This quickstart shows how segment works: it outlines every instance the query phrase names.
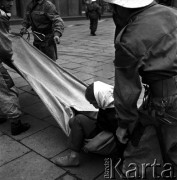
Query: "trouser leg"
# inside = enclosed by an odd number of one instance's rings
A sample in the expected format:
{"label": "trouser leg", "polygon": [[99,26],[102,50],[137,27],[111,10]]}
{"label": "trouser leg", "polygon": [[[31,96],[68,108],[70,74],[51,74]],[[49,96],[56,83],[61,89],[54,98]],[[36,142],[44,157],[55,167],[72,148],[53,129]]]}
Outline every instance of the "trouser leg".
{"label": "trouser leg", "polygon": [[57,60],[57,47],[55,43],[54,42],[49,44],[43,45],[42,43],[42,45],[38,43],[33,42],[35,43],[32,44],[36,47],[42,52],[50,58],[55,61]]}
{"label": "trouser leg", "polygon": [[163,136],[165,151],[167,154],[168,159],[171,161],[176,171],[177,171],[177,126],[162,125],[161,127]]}
{"label": "trouser leg", "polygon": [[95,34],[95,33],[97,29],[98,23],[98,19],[94,18],[96,19],[90,19],[90,26],[91,34]]}
{"label": "trouser leg", "polygon": [[[158,122],[158,127],[161,131],[161,141],[165,162],[163,163],[168,163],[172,164],[176,175],[177,169],[177,95],[172,95],[174,96],[170,96],[162,98],[154,98],[152,102],[152,106],[154,110],[155,117]],[[171,88],[169,87],[168,87],[169,89]],[[165,99],[165,104],[164,102]]]}
{"label": "trouser leg", "polygon": [[57,45],[53,43],[51,44],[50,44],[46,47],[42,47],[42,52],[52,59],[52,60],[56,61],[57,57],[57,53],[56,48],[57,50],[56,46]]}
{"label": "trouser leg", "polygon": [[0,66],[0,117],[5,117],[10,120],[11,124],[11,134],[13,135],[17,135],[29,129],[30,127],[30,125],[26,123],[27,124],[22,124],[19,118],[20,118],[21,114],[22,114],[19,103],[18,94],[18,93],[10,76],[5,68],[1,65]]}
{"label": "trouser leg", "polygon": [[13,120],[11,121],[16,121],[16,118],[20,117],[21,113],[22,114],[19,103],[18,94],[17,89],[16,89],[12,80],[6,69],[2,66],[0,66],[0,116],[4,116],[8,119]]}
{"label": "trouser leg", "polygon": [[90,18],[90,31],[92,35],[93,23],[93,19]]}
{"label": "trouser leg", "polygon": [[88,117],[81,114],[80,114],[75,117],[75,118],[70,121],[70,125],[71,131],[69,138],[69,148],[75,151],[79,152],[81,149],[83,145],[84,139],[88,138],[92,138],[97,134],[96,129],[96,121],[89,119]]}
{"label": "trouser leg", "polygon": [[93,25],[94,23],[93,27],[93,31],[96,32],[98,25],[98,19],[94,19],[94,21]]}
{"label": "trouser leg", "polygon": [[[124,152],[124,158],[122,171],[123,171],[127,178],[133,177],[136,179],[146,179],[150,180],[156,177],[161,174],[162,169],[160,168],[158,164],[160,164],[160,166],[163,166],[163,162],[161,152],[160,145],[157,136],[155,127],[150,125],[146,127],[144,132],[137,146],[133,145],[131,141],[129,141],[127,146]],[[153,166],[154,167],[156,168],[154,170]],[[137,177],[139,176],[140,178]]]}

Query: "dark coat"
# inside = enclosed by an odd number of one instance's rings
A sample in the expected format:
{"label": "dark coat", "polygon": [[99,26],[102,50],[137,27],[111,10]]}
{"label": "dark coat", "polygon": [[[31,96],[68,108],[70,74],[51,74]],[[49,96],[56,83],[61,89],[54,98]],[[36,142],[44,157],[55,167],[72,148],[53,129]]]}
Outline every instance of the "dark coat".
{"label": "dark coat", "polygon": [[63,21],[58,13],[54,4],[47,0],[43,0],[40,4],[35,2],[36,1],[32,0],[28,5],[26,11],[26,15],[22,24],[22,25],[28,29],[31,25],[33,31],[36,31],[45,34],[52,34],[60,36],[62,36],[62,34],[64,30],[64,25]]}
{"label": "dark coat", "polygon": [[97,19],[101,17],[101,8],[96,2],[92,2],[90,5],[89,3],[86,9],[86,16],[91,19]]}
{"label": "dark coat", "polygon": [[169,78],[177,74],[177,12],[175,9],[154,3],[149,6],[138,12],[131,17],[128,24],[126,26],[119,34],[116,38],[115,43],[115,49],[116,49],[114,62],[115,66],[115,86],[114,93],[115,107],[117,111],[120,122],[120,126],[125,128],[129,126],[129,124],[139,119],[139,115],[137,107],[137,103],[142,89],[140,75],[142,78],[142,83],[149,84],[155,82],[155,81]]}

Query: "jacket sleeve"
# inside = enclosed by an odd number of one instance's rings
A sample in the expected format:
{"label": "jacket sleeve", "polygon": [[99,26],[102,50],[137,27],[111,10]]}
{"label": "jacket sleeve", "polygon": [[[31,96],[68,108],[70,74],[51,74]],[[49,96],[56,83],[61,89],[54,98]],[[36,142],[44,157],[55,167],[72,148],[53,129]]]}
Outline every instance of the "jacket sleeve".
{"label": "jacket sleeve", "polygon": [[12,43],[10,39],[9,38],[9,34],[7,29],[4,24],[0,21],[0,60],[4,62],[8,61],[12,61],[11,60],[13,54],[12,47]]}
{"label": "jacket sleeve", "polygon": [[98,5],[97,8],[97,12],[100,18],[101,16],[101,6]]}
{"label": "jacket sleeve", "polygon": [[29,4],[26,9],[26,11],[22,24],[22,26],[26,28],[27,29],[31,26],[30,15],[30,4]]}
{"label": "jacket sleeve", "polygon": [[131,123],[135,121],[140,117],[138,115],[137,102],[141,92],[142,86],[141,88],[141,83],[138,71],[138,61],[136,57],[125,47],[122,45],[120,45],[116,47],[115,60],[114,62],[115,66],[115,78],[114,97],[114,101],[119,121],[119,126],[123,128],[128,128],[130,123]]}
{"label": "jacket sleeve", "polygon": [[89,18],[88,5],[87,5],[85,10],[85,14],[87,18]]}
{"label": "jacket sleeve", "polygon": [[62,19],[56,9],[55,5],[49,2],[46,6],[45,8],[45,12],[46,16],[50,19],[51,22],[52,20],[52,26],[54,33],[54,35],[59,35],[57,36],[61,37],[64,30],[64,23]]}

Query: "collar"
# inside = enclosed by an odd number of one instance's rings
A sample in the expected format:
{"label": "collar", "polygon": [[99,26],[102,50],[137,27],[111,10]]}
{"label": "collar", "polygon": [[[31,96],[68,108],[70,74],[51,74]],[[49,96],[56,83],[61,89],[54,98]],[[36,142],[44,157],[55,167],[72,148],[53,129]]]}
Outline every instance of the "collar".
{"label": "collar", "polygon": [[128,23],[132,21],[135,16],[140,13],[147,9],[148,9],[153,6],[157,4],[155,1],[153,2],[149,5],[139,9],[135,12],[131,14],[128,20]]}
{"label": "collar", "polygon": [[45,1],[43,0],[39,0],[37,3],[36,0],[33,0],[33,3],[41,4]]}
{"label": "collar", "polygon": [[131,14],[127,22],[127,23],[121,30],[118,34],[116,38],[117,41],[117,37],[119,42],[120,40],[122,35],[127,26],[131,23],[138,14],[151,7],[157,4],[156,2],[152,2],[151,4],[147,6],[142,8]]}

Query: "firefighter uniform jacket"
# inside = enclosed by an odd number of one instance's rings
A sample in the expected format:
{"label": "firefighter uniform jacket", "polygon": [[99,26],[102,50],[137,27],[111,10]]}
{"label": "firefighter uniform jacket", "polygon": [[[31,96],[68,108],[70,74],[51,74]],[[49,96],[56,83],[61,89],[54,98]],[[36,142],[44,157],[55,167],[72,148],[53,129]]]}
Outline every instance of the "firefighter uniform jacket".
{"label": "firefighter uniform jacket", "polygon": [[140,10],[130,17],[129,22],[121,31],[116,38],[115,43],[115,62],[114,60],[115,68],[115,86],[114,93],[115,105],[118,115],[120,122],[120,126],[123,128],[127,128],[131,123],[136,121],[139,117],[137,106],[137,102],[141,92],[142,88],[141,84],[140,75],[142,78],[142,82],[146,84],[150,84],[156,81],[160,80],[167,79],[177,74],[177,10],[168,7],[154,3]]}
{"label": "firefighter uniform jacket", "polygon": [[93,2],[87,6],[86,11],[86,16],[91,19],[97,19],[101,17],[101,7],[95,2]]}
{"label": "firefighter uniform jacket", "polygon": [[41,2],[36,3],[34,0],[32,0],[27,7],[26,14],[26,15],[22,24],[22,25],[28,29],[31,25],[32,29],[32,31],[36,31],[45,35],[50,34],[58,35],[59,37],[63,35],[62,34],[64,30],[64,25],[63,21],[57,11],[53,3],[49,2],[51,1],[44,0]]}

